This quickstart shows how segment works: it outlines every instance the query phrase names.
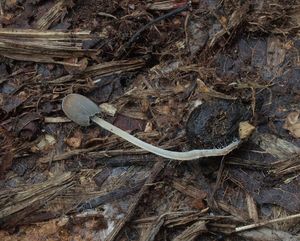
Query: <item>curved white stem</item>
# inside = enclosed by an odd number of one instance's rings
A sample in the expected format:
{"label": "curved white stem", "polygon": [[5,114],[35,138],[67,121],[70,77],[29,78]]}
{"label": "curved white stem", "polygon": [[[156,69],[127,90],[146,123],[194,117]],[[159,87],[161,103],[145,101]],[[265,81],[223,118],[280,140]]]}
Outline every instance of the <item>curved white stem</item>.
{"label": "curved white stem", "polygon": [[115,134],[133,144],[136,146],[155,154],[169,159],[178,160],[192,160],[197,159],[203,157],[218,156],[222,156],[227,154],[236,148],[240,143],[240,141],[236,141],[225,147],[220,149],[213,149],[195,150],[184,152],[178,152],[165,150],[154,146],[139,139],[135,137],[115,126],[96,116],[95,116],[90,119],[103,128]]}

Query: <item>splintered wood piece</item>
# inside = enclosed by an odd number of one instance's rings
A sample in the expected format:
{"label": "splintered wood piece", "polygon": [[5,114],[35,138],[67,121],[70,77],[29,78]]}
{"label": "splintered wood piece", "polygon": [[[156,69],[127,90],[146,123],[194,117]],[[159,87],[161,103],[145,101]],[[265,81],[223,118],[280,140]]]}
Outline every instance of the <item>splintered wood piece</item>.
{"label": "splintered wood piece", "polygon": [[[2,203],[1,199],[4,199],[6,202],[1,205],[0,214],[0,223],[3,223],[5,225],[15,225],[28,215],[41,206],[58,195],[64,190],[72,186],[73,184],[72,180],[73,176],[70,172],[66,172],[66,173],[56,176],[42,183],[32,185],[24,189],[20,188],[16,189],[12,189],[8,191],[4,189],[0,194],[0,203]],[[10,195],[8,199],[6,199],[6,195]]]}
{"label": "splintered wood piece", "polygon": [[39,62],[48,63],[54,63],[74,66],[78,66],[64,61],[62,60],[76,57],[91,56],[96,53],[97,50],[91,49],[83,49],[83,41],[88,40],[102,39],[107,37],[102,34],[92,34],[88,31],[75,32],[67,31],[47,31],[28,29],[27,30],[21,29],[0,29],[0,55],[10,58],[18,60]]}

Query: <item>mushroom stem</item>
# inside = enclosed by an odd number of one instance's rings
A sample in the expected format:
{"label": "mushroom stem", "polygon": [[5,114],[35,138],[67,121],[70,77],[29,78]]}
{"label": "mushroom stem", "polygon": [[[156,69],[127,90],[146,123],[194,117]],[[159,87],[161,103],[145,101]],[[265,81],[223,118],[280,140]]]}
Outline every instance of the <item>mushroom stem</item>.
{"label": "mushroom stem", "polygon": [[115,134],[133,144],[136,146],[162,157],[175,160],[184,160],[182,161],[192,160],[204,157],[218,156],[222,156],[227,154],[236,148],[240,144],[239,140],[233,142],[227,146],[223,148],[219,149],[217,148],[213,149],[195,150],[184,152],[178,152],[166,150],[160,148],[152,145],[141,140],[133,136],[117,127],[102,119],[96,116],[95,116],[90,119],[101,127]]}

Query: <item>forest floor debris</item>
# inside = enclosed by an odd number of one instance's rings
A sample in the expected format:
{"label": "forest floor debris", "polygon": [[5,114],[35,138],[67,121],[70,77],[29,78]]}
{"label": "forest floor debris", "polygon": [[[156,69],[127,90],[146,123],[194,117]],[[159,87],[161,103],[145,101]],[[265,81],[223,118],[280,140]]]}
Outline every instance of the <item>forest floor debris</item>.
{"label": "forest floor debris", "polygon": [[[0,239],[5,240],[138,240],[196,240],[200,237],[206,240],[299,240],[300,230],[300,163],[299,115],[300,109],[300,77],[299,56],[300,0],[224,1],[171,0],[167,1],[45,0],[10,1],[5,0],[0,3],[0,209]],[[185,162],[167,160],[148,153],[96,126],[81,127],[68,120],[62,111],[61,100],[70,93],[78,93],[86,96],[103,108],[103,119],[149,143],[169,150],[186,151],[196,148],[220,148],[243,134],[242,144],[228,155]]]}

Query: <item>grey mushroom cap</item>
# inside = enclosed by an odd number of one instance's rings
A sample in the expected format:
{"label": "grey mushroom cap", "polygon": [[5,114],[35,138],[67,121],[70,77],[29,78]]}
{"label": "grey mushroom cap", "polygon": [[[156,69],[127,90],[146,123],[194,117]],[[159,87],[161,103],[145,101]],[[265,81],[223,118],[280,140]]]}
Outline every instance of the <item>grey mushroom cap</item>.
{"label": "grey mushroom cap", "polygon": [[91,123],[90,118],[96,115],[96,114],[100,113],[100,108],[92,101],[86,97],[79,94],[70,94],[65,97],[64,98],[62,102],[62,108],[64,112],[69,119],[82,126],[89,126]]}

